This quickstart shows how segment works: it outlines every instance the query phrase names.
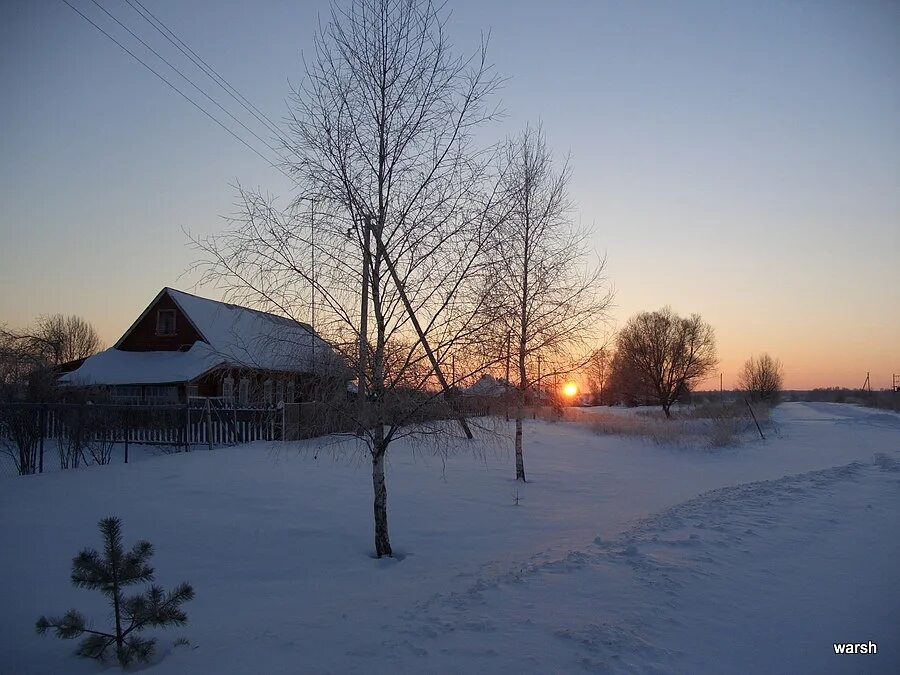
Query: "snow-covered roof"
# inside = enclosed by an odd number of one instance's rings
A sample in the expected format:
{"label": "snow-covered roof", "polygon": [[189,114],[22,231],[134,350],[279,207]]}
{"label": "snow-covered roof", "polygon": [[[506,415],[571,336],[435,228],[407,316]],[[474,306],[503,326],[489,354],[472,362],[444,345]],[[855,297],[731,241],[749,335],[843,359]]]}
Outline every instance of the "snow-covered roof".
{"label": "snow-covered roof", "polygon": [[497,397],[502,396],[511,390],[510,385],[503,380],[498,379],[489,374],[483,374],[479,380],[469,387],[463,390],[464,395],[482,396]]}
{"label": "snow-covered roof", "polygon": [[222,356],[229,364],[258,369],[297,372],[325,372],[343,368],[343,364],[330,345],[320,338],[308,325],[283,317],[231,304],[203,298],[173,289],[164,289],[189,319],[214,352]]}
{"label": "snow-covered roof", "polygon": [[[114,347],[89,358],[77,369],[60,377],[59,382],[65,384],[155,384],[191,381],[218,365],[272,371],[345,375],[348,369],[329,344],[320,338],[310,326],[287,318],[231,304],[203,298],[171,288],[164,288],[151,304]],[[134,351],[117,349],[164,294],[169,295],[203,340],[194,343],[188,351]]]}
{"label": "snow-covered roof", "polygon": [[82,385],[100,384],[111,385],[134,384],[155,384],[176,383],[190,381],[224,363],[224,359],[211,350],[207,344],[198,341],[187,351],[124,351],[113,348],[108,349],[87,359],[79,368],[60,377],[59,382],[63,384]]}

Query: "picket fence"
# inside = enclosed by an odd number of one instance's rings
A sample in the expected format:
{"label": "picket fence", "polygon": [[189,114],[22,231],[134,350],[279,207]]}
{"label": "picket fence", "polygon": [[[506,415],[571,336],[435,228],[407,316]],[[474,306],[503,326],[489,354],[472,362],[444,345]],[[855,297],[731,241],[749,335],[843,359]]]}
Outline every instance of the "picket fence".
{"label": "picket fence", "polygon": [[[190,405],[168,406],[122,406],[67,404],[17,404],[17,413],[34,415],[44,440],[54,440],[68,437],[72,432],[71,426],[74,420],[81,420],[83,415],[90,415],[102,431],[93,431],[117,442],[166,446],[219,445],[264,440],[268,441],[280,439],[282,410],[272,408],[251,408],[229,409]],[[7,438],[10,430],[0,423],[0,434]]]}

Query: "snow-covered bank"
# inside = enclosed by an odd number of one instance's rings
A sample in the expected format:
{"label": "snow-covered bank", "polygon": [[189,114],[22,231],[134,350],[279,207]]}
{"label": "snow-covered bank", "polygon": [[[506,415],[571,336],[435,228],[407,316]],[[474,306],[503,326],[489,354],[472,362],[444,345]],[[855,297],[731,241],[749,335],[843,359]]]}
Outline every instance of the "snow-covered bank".
{"label": "snow-covered bank", "polygon": [[[0,531],[6,552],[0,563],[0,671],[21,673],[98,672],[100,665],[72,658],[73,644],[33,635],[36,616],[75,606],[102,622],[107,614],[99,597],[68,585],[69,561],[79,548],[96,544],[95,522],[108,514],[122,516],[127,541],[145,537],[155,543],[157,578],[164,586],[191,580],[198,597],[186,607],[190,625],[161,638],[156,672],[568,672],[591,669],[679,672],[753,670],[810,671],[877,670],[897,662],[897,647],[882,637],[875,657],[829,655],[832,642],[874,640],[899,626],[896,537],[886,536],[900,519],[896,465],[900,452],[900,416],[836,404],[784,404],[773,415],[781,437],[715,452],[658,446],[622,437],[597,436],[577,424],[526,424],[526,463],[532,483],[516,486],[510,452],[494,449],[451,456],[445,465],[398,445],[389,455],[388,488],[393,543],[403,560],[371,560],[371,486],[368,465],[348,451],[339,457],[259,444],[146,459],[142,462],[3,480]],[[191,648],[166,649],[181,634],[191,639]],[[772,660],[750,660],[754,644]],[[844,634],[851,622],[872,634]]]}

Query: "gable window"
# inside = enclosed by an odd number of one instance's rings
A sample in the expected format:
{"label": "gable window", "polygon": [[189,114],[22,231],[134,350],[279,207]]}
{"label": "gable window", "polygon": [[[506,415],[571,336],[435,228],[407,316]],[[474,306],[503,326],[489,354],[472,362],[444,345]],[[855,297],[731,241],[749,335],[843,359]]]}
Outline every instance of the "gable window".
{"label": "gable window", "polygon": [[170,336],[176,334],[176,314],[175,310],[158,310],[157,317],[156,334],[162,336]]}

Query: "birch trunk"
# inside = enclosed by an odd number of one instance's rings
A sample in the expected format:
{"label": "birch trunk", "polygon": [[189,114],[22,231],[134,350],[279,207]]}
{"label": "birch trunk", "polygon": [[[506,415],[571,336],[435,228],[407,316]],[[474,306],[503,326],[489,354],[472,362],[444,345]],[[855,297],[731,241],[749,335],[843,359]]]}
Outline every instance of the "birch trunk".
{"label": "birch trunk", "polygon": [[515,427],[515,443],[516,465],[516,479],[526,483],[524,464],[522,439],[523,441],[522,416],[521,408],[516,414]]}
{"label": "birch trunk", "polygon": [[377,557],[392,557],[392,551],[389,538],[387,516],[387,495],[384,468],[384,448],[378,447],[372,457],[373,468],[374,510],[375,532],[375,548]]}
{"label": "birch trunk", "polygon": [[523,301],[520,330],[518,354],[519,398],[516,415],[515,442],[516,464],[516,479],[526,483],[524,464],[523,447],[523,435],[522,420],[526,404],[529,403],[527,374],[525,361],[527,345],[526,329],[527,325],[525,304]]}

